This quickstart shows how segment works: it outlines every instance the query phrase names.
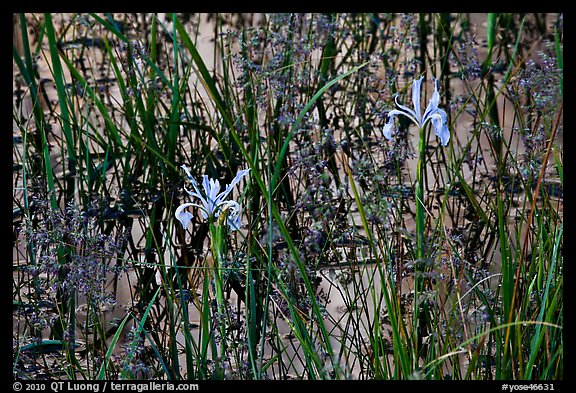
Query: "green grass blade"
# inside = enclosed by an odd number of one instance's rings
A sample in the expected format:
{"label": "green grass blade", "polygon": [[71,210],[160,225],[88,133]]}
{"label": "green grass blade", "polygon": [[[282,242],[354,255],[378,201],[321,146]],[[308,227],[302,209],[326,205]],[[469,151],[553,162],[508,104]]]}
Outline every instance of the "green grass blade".
{"label": "green grass blade", "polygon": [[142,333],[145,324],[151,309],[151,308],[155,301],[159,293],[161,288],[159,287],[153,296],[146,309],[142,316],[141,320],[134,318],[137,323],[137,330],[131,343],[129,351],[123,363],[122,374],[123,380],[127,376],[125,371],[132,359],[134,351],[138,342],[140,334]]}
{"label": "green grass blade", "polygon": [[[101,24],[108,30],[114,34],[122,41],[125,43],[129,43],[130,41],[125,35],[121,33],[115,25],[103,19],[96,14],[91,13],[90,15],[97,21]],[[161,79],[166,86],[172,88],[172,84],[166,76],[158,67],[148,56],[144,56],[143,59],[147,65],[151,67],[154,71]],[[173,91],[174,95],[178,93],[177,91]]]}
{"label": "green grass blade", "polygon": [[40,106],[38,86],[36,82],[37,77],[35,69],[32,61],[32,57],[29,44],[25,14],[21,13],[19,16],[21,30],[20,32],[22,36],[25,64],[16,50],[13,46],[13,57],[21,73],[30,89],[31,98],[32,98],[34,116],[37,129],[42,129],[45,123],[44,114]]}
{"label": "green grass blade", "polygon": [[61,54],[61,58],[63,59],[71,73],[78,81],[86,91],[100,112],[105,122],[107,131],[117,151],[120,151],[123,146],[123,143],[118,130],[104,104],[86,80],[76,69],[73,65],[72,62]]}
{"label": "green grass blade", "polygon": [[487,18],[486,32],[487,38],[487,51],[486,58],[482,66],[483,73],[486,74],[488,70],[492,63],[492,54],[496,40],[497,21],[498,13],[488,13]]}
{"label": "green grass blade", "polygon": [[72,136],[71,126],[71,118],[68,107],[68,98],[66,91],[64,77],[56,41],[54,29],[51,16],[49,13],[45,13],[46,32],[49,42],[50,53],[53,69],[53,75],[56,86],[57,94],[60,107],[60,115],[62,119],[62,127],[66,140],[66,144],[69,160],[76,160],[74,152],[74,140]]}
{"label": "green grass blade", "polygon": [[[178,19],[174,19],[176,29],[185,47],[187,48],[198,71],[198,76],[200,81],[216,106],[224,121],[229,130],[234,130],[234,123],[230,114],[227,106],[222,99],[218,89],[214,80],[210,74],[202,58],[182,23]],[[220,136],[218,142],[226,161],[230,161],[231,155],[231,149]]]}
{"label": "green grass blade", "polygon": [[508,83],[511,76],[511,73],[515,65],[514,63],[514,59],[515,59],[519,51],[521,42],[522,42],[524,24],[525,24],[526,17],[524,17],[521,22],[519,29],[515,46],[513,52],[512,56],[510,58],[510,63],[508,67],[507,71],[503,79],[503,83],[501,84],[505,85]]}
{"label": "green grass blade", "polygon": [[114,336],[113,337],[107,351],[97,376],[97,380],[102,380],[106,378],[106,369],[109,361],[116,346],[116,344],[123,330],[125,323],[131,318],[131,314],[127,314],[119,325]]}
{"label": "green grass blade", "polygon": [[555,27],[554,31],[555,49],[556,50],[557,64],[560,71],[560,92],[562,96],[563,94],[563,53],[561,45],[560,38],[558,32],[558,31]]}

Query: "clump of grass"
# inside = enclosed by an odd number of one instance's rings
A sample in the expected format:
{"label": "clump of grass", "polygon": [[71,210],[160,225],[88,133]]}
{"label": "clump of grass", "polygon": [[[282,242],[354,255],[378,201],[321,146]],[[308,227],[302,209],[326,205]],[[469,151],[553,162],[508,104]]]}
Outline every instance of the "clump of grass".
{"label": "clump of grass", "polygon": [[[27,378],[32,364],[43,364],[49,378],[268,379],[563,379],[563,233],[562,72],[562,14],[550,31],[551,15],[485,14],[486,31],[464,14],[358,14],[129,14],[22,14],[17,17],[22,46],[14,50],[14,232],[27,240],[18,252],[13,295],[20,327],[14,331],[14,374]],[[202,175],[228,185],[241,168],[251,169],[241,190],[233,195],[243,213],[236,232],[190,208],[186,227],[174,218],[178,206],[190,201],[182,165],[190,166],[188,176],[197,179]],[[441,147],[428,124],[417,129],[401,115],[391,142],[384,128],[396,102],[412,106],[411,84],[421,76],[435,81],[450,133],[450,143]],[[125,312],[111,325],[104,321],[122,288],[109,286],[120,273],[129,275]],[[208,22],[212,41],[210,57],[202,48]],[[61,354],[51,372],[46,353]],[[90,309],[85,322],[78,321],[80,306]],[[30,179],[43,179],[42,188],[33,187]],[[422,101],[428,102],[432,90],[423,89]]]}

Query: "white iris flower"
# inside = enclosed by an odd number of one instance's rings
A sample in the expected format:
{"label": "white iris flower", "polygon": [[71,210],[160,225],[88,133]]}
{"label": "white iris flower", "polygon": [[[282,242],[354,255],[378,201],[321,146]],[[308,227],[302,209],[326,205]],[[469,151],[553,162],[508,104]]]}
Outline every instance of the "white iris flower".
{"label": "white iris flower", "polygon": [[391,110],[388,114],[388,120],[383,129],[383,134],[388,140],[392,140],[392,132],[395,116],[399,115],[403,115],[411,119],[421,130],[429,120],[430,121],[436,134],[440,139],[442,146],[446,146],[450,138],[450,134],[447,125],[447,113],[442,109],[438,108],[440,98],[435,82],[434,87],[434,91],[426,109],[422,115],[420,100],[423,75],[418,79],[414,80],[412,88],[412,99],[414,110],[398,103],[396,95],[395,100],[398,109]]}
{"label": "white iris flower", "polygon": [[184,209],[192,206],[200,208],[202,216],[205,220],[209,217],[218,217],[223,211],[227,210],[227,224],[231,230],[239,230],[241,222],[241,207],[236,201],[230,200],[225,200],[235,186],[244,176],[248,174],[250,169],[240,170],[229,185],[227,185],[224,191],[220,192],[221,187],[220,182],[216,179],[208,179],[208,175],[203,175],[203,180],[202,185],[205,192],[201,192],[196,181],[192,176],[189,169],[185,164],[181,166],[186,172],[188,178],[192,184],[194,190],[190,191],[185,186],[184,188],[188,194],[199,199],[202,204],[192,203],[185,203],[181,205],[176,209],[175,216],[181,223],[185,230],[192,218],[192,214]]}

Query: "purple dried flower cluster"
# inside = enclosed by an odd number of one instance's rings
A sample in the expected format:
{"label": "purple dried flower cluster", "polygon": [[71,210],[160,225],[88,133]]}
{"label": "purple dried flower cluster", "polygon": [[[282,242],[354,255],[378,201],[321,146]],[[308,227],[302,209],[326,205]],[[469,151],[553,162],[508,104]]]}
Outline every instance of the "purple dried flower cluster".
{"label": "purple dried flower cluster", "polygon": [[[407,78],[411,78],[415,75],[420,64],[420,61],[416,55],[419,50],[420,44],[419,30],[418,29],[419,23],[417,14],[405,13],[399,14],[398,25],[392,23],[388,31],[388,35],[383,37],[389,46],[386,51],[382,51],[382,55],[397,64],[391,76],[395,79],[397,75],[402,75]],[[382,23],[390,23],[390,21],[383,19]]]}
{"label": "purple dried flower cluster", "polygon": [[[322,302],[328,301],[322,297],[322,293],[317,293],[317,289],[319,282],[316,278],[315,270],[309,264],[305,264],[305,273],[308,279],[312,284],[315,294],[311,294],[307,291],[302,274],[295,261],[292,255],[283,254],[279,257],[278,270],[280,274],[279,280],[285,285],[285,290],[280,294],[276,289],[272,292],[271,296],[277,306],[284,316],[289,318],[291,314],[289,309],[288,302],[303,313],[308,314],[312,307],[312,300],[311,296],[315,296],[316,303],[322,308]],[[302,253],[299,260],[303,260]]]}
{"label": "purple dried flower cluster", "polygon": [[122,42],[120,46],[121,51],[126,51],[126,58],[122,61],[122,65],[130,83],[127,87],[128,94],[132,97],[138,97],[143,93],[166,97],[168,93],[164,87],[161,78],[157,75],[152,79],[147,71],[146,59],[148,58],[148,53],[146,47],[139,41],[133,40],[128,43]]}
{"label": "purple dried flower cluster", "polygon": [[541,170],[543,159],[547,146],[546,127],[540,123],[533,129],[528,128],[518,129],[515,130],[520,137],[524,145],[525,149],[522,155],[522,161],[519,166],[520,172],[523,178],[532,184],[535,184]]}
{"label": "purple dried flower cluster", "polygon": [[418,26],[417,14],[409,13],[400,13],[398,34],[394,38],[394,43],[401,43],[408,49],[414,50],[419,47],[420,43],[419,35],[417,26]]}
{"label": "purple dried flower cluster", "polygon": [[563,98],[561,93],[562,71],[558,66],[553,42],[545,42],[543,50],[537,52],[537,58],[528,60],[524,69],[519,74],[517,80],[519,97],[523,104],[522,108],[525,114],[527,127],[515,129],[524,145],[525,150],[522,155],[523,160],[520,164],[521,175],[529,182],[534,183],[540,171],[547,145],[548,134],[552,128],[556,113]]}
{"label": "purple dried flower cluster", "polygon": [[301,214],[302,234],[302,243],[300,248],[304,255],[304,259],[310,263],[315,264],[322,262],[327,262],[330,258],[330,250],[326,248],[329,236],[338,236],[341,229],[338,224],[341,220],[340,202],[338,197],[342,193],[333,182],[333,176],[330,172],[327,159],[337,150],[332,129],[324,129],[320,140],[316,142],[308,141],[301,142],[298,148],[294,153],[294,161],[290,170],[293,177],[298,177],[305,186],[296,202],[295,211]]}
{"label": "purple dried flower cluster", "polygon": [[148,57],[148,52],[144,45],[140,42],[136,40],[133,40],[128,43],[124,42],[120,43],[120,50],[127,51],[129,56],[136,60],[142,60]]}
{"label": "purple dried flower cluster", "polygon": [[[126,334],[125,342],[121,345],[122,351],[120,354],[115,356],[115,360],[123,369],[127,373],[132,376],[132,379],[148,379],[151,368],[146,362],[148,358],[147,353],[148,349],[145,345],[145,336],[143,332],[139,332],[137,327],[133,326]],[[128,357],[132,360],[126,365],[125,361]]]}
{"label": "purple dried flower cluster", "polygon": [[219,311],[217,302],[214,298],[210,303],[212,311],[211,325],[215,340],[218,344],[222,340],[220,328],[223,324],[225,326],[226,336],[227,340],[234,336],[233,332],[238,331],[242,328],[241,324],[235,323],[239,320],[237,311],[232,306],[228,300],[224,298],[224,308]]}
{"label": "purple dried flower cluster", "polygon": [[234,308],[230,303],[228,299],[224,299],[224,307],[222,311],[218,311],[218,305],[216,300],[212,300],[210,304],[212,315],[210,322],[212,334],[216,343],[220,344],[222,340],[221,325],[225,326],[225,338],[227,345],[225,353],[218,355],[214,362],[209,363],[208,371],[219,378],[232,379],[244,379],[250,372],[248,360],[248,339],[246,330],[239,311]]}
{"label": "purple dried flower cluster", "polygon": [[450,97],[449,108],[451,113],[457,113],[462,112],[470,115],[473,119],[477,120],[477,109],[479,105],[476,95],[472,93],[466,94],[455,94]]}
{"label": "purple dried flower cluster", "polygon": [[100,234],[94,217],[90,217],[77,206],[70,203],[64,211],[51,207],[49,198],[41,196],[32,196],[31,217],[25,218],[20,234],[20,241],[27,243],[34,262],[25,268],[31,279],[30,285],[36,282],[41,284],[29,292],[38,294],[38,288],[42,288],[42,294],[50,299],[55,299],[62,294],[68,296],[76,293],[81,296],[85,296],[91,304],[97,307],[115,304],[114,295],[106,290],[109,274],[118,275],[127,267],[123,264],[117,263],[117,259],[122,255],[127,233],[119,233],[115,236]]}
{"label": "purple dried flower cluster", "polygon": [[245,34],[240,34],[236,31],[229,31],[227,35],[231,42],[237,42],[242,50],[232,55],[233,62],[239,74],[237,86],[242,89],[251,84],[256,102],[262,110],[267,111],[279,104],[273,121],[282,127],[291,127],[298,112],[303,108],[310,86],[318,77],[316,63],[321,50],[329,39],[335,36],[336,29],[342,29],[342,16],[333,19],[329,16],[321,14],[288,14],[276,13],[270,15],[267,27],[252,27],[246,30]]}
{"label": "purple dried flower cluster", "polygon": [[482,76],[482,65],[478,55],[478,49],[479,45],[475,38],[475,33],[468,30],[462,32],[460,39],[455,41],[453,44],[453,51],[450,51],[449,56],[450,65],[455,69],[454,74],[462,79],[473,80],[480,79]]}
{"label": "purple dried flower cluster", "polygon": [[557,109],[559,103],[562,99],[560,89],[562,74],[562,70],[559,69],[554,49],[553,43],[547,42],[543,51],[538,51],[536,59],[530,59],[526,61],[526,66],[519,76],[519,87],[524,90],[527,101],[525,104],[528,111],[533,110],[546,114],[553,112]]}

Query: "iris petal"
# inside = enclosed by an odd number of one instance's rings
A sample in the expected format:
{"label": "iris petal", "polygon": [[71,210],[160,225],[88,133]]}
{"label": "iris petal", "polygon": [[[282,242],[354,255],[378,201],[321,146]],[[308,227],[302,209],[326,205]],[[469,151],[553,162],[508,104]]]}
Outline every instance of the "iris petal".
{"label": "iris petal", "polygon": [[421,110],[420,98],[421,94],[421,87],[422,81],[424,77],[422,75],[421,77],[415,80],[414,81],[412,87],[412,98],[414,109],[414,113],[416,116],[417,123],[422,123]]}
{"label": "iris petal", "polygon": [[230,184],[226,186],[225,190],[219,195],[218,200],[222,200],[231,192],[233,188],[243,177],[249,173],[250,169],[250,168],[238,171],[236,175]]}
{"label": "iris petal", "polygon": [[221,203],[221,207],[216,214],[216,216],[219,216],[220,212],[226,209],[227,211],[227,224],[231,230],[239,230],[241,225],[241,208],[239,204],[235,201],[231,200],[232,201],[226,201]]}
{"label": "iris petal", "polygon": [[175,212],[175,217],[180,221],[183,228],[186,229],[193,216],[192,215],[192,214],[184,210],[185,209],[191,206],[201,207],[199,205],[192,203],[184,203],[177,208]]}
{"label": "iris petal", "polygon": [[408,117],[413,120],[414,120],[411,116],[404,111],[403,110],[399,110],[393,109],[395,110],[391,110],[388,114],[388,121],[385,125],[383,129],[383,133],[385,137],[389,140],[392,140],[392,133],[394,125],[394,120],[397,115],[403,115]]}
{"label": "iris petal", "polygon": [[432,124],[435,134],[440,138],[442,146],[446,146],[450,138],[449,130],[446,124],[447,120],[446,119],[446,114],[443,110],[439,109],[435,113],[429,116],[429,118]]}
{"label": "iris petal", "polygon": [[383,133],[387,140],[393,140],[391,133],[392,133],[394,118],[394,116],[389,116],[388,121],[385,125],[383,129]]}
{"label": "iris petal", "polygon": [[191,181],[194,181],[194,179],[190,172],[190,169],[184,164],[180,166],[182,167],[180,168],[184,169],[188,177]]}
{"label": "iris petal", "polygon": [[[395,102],[398,108],[400,108],[400,114],[402,114],[410,118],[415,124],[419,124],[419,114],[417,114],[410,108],[406,106],[400,104],[397,100],[397,95],[395,98]],[[391,111],[392,112],[395,110]]]}
{"label": "iris petal", "polygon": [[448,144],[450,137],[450,132],[445,122],[441,130],[436,132],[441,141],[442,146],[446,146]]}
{"label": "iris petal", "polygon": [[439,109],[438,106],[440,98],[439,94],[437,90],[436,83],[435,84],[435,88],[431,98],[424,114],[422,122],[425,123],[428,116],[430,115]]}
{"label": "iris petal", "polygon": [[[187,174],[188,178],[192,184],[195,191],[197,195],[200,195],[201,194],[199,189],[197,183],[192,175],[191,176],[190,169],[185,165],[180,166],[184,169]],[[189,194],[193,195],[193,193],[187,190],[186,190]]]}

